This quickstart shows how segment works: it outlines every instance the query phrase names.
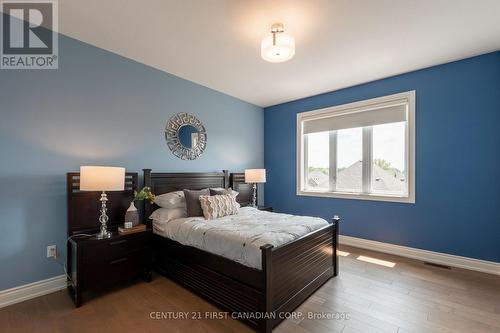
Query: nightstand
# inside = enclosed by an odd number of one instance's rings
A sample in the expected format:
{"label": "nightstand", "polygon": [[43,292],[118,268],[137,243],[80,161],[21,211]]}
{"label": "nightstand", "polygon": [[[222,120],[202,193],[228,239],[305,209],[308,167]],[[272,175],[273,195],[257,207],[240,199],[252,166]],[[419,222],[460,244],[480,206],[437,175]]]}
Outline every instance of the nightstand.
{"label": "nightstand", "polygon": [[[259,210],[271,212],[273,212],[273,208],[270,206],[257,206],[256,208]],[[244,204],[240,207],[254,207],[250,204]]]}
{"label": "nightstand", "polygon": [[67,265],[70,278],[68,282],[68,289],[77,308],[82,304],[82,294],[88,291],[104,288],[123,282],[129,281],[140,276],[147,281],[151,281],[152,241],[152,232],[150,228],[145,231],[123,236],[114,232],[111,238],[98,240],[94,237],[75,236],[68,241],[68,260]]}

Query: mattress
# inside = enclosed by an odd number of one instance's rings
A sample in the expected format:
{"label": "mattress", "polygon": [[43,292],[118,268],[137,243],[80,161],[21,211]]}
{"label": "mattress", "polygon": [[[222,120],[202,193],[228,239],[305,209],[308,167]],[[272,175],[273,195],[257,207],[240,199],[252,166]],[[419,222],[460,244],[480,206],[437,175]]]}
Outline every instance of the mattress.
{"label": "mattress", "polygon": [[202,217],[194,217],[175,219],[167,222],[153,221],[153,229],[154,233],[186,245],[219,255],[252,268],[261,269],[261,252],[260,247],[265,244],[270,244],[276,247],[287,243],[328,225],[327,221],[321,218],[305,216],[299,216],[262,211],[251,207],[240,208],[239,214],[224,217],[212,220],[206,220]]}

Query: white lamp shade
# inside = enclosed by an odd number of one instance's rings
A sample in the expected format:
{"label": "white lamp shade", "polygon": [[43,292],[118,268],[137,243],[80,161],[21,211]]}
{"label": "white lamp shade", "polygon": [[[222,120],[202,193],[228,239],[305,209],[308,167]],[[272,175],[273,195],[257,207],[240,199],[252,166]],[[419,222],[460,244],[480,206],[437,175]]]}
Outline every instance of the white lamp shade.
{"label": "white lamp shade", "polygon": [[266,170],[264,169],[249,169],[245,170],[245,182],[248,183],[265,183],[266,181]]}
{"label": "white lamp shade", "polygon": [[295,51],[295,42],[294,37],[283,32],[274,34],[276,39],[273,45],[273,36],[272,34],[262,40],[261,45],[261,57],[265,60],[269,62],[275,63],[284,62],[294,57]]}
{"label": "white lamp shade", "polygon": [[119,167],[91,166],[80,166],[80,191],[120,191],[124,190],[125,182],[125,168]]}

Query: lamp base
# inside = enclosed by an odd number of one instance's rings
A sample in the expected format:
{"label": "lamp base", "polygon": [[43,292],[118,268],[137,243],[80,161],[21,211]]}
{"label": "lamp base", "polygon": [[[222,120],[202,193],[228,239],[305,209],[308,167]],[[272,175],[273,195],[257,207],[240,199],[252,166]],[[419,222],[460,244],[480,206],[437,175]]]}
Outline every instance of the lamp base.
{"label": "lamp base", "polygon": [[257,184],[255,183],[253,183],[253,193],[251,207],[256,208],[257,206]]}
{"label": "lamp base", "polygon": [[111,232],[107,232],[103,233],[101,232],[97,234],[96,233],[96,238],[99,239],[104,239],[111,238],[112,235]]}
{"label": "lamp base", "polygon": [[111,236],[111,232],[109,232],[108,233],[106,224],[109,219],[109,218],[106,213],[107,213],[107,203],[108,199],[104,190],[101,195],[101,200],[100,198],[101,204],[101,215],[99,218],[99,222],[101,223],[100,232],[96,236],[97,239],[103,239],[110,238]]}

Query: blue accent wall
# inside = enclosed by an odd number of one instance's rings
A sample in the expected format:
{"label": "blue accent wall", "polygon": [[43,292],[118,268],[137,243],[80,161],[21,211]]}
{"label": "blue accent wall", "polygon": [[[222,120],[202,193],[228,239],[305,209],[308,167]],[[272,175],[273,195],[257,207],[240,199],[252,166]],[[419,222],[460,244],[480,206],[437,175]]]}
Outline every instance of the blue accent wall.
{"label": "blue accent wall", "polygon": [[[140,171],[143,167],[159,171],[182,172],[233,170],[238,172],[251,167],[263,167],[263,137],[264,116],[262,108],[256,106],[117,55],[61,35],[58,70],[0,70],[0,290],[63,274],[61,266],[46,257],[46,245],[56,244],[60,251],[65,249],[66,231],[66,193],[65,174],[69,171],[78,171],[80,165],[101,165],[124,166],[130,171]],[[167,120],[176,112],[186,112],[196,115],[204,124],[207,131],[208,145],[203,155],[195,161],[183,161],[173,156],[167,146],[164,137],[164,130]]]}
{"label": "blue accent wall", "polygon": [[[265,108],[265,166],[268,171],[268,180],[265,190],[266,205],[272,205],[276,211],[297,214],[319,216],[329,220],[335,213],[341,216],[340,234],[473,258],[500,262],[500,52],[488,54],[392,77],[353,87]],[[296,196],[296,113],[402,92],[416,89],[416,204],[411,204]]]}

